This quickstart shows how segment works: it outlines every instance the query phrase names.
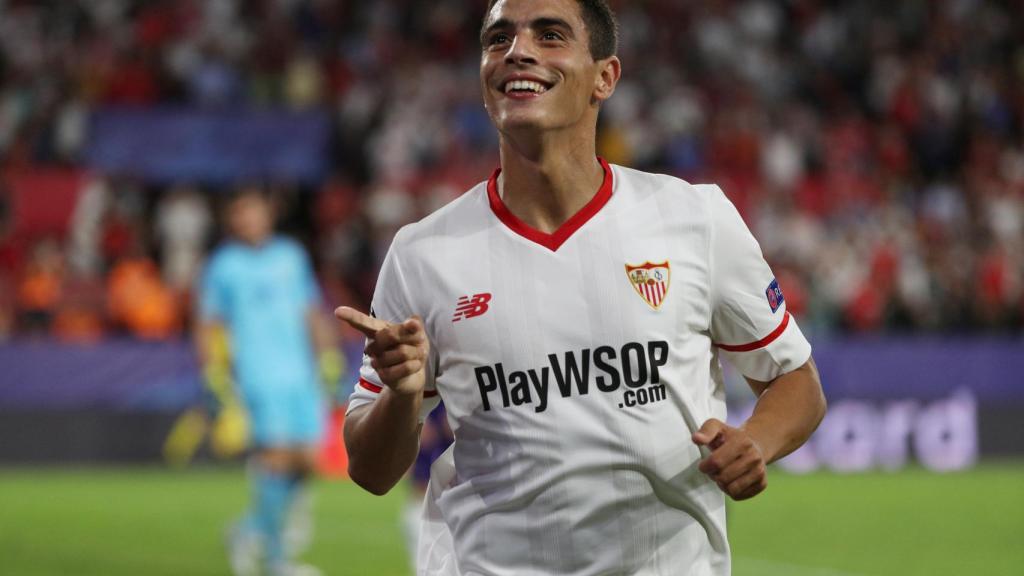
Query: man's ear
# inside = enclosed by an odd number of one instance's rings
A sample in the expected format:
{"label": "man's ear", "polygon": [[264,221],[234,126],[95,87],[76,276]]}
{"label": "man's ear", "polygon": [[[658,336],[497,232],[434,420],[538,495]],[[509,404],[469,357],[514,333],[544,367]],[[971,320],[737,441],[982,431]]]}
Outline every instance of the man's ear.
{"label": "man's ear", "polygon": [[620,78],[621,74],[621,63],[617,56],[613,55],[605,59],[598,61],[599,68],[593,96],[596,103],[602,102],[611,97]]}

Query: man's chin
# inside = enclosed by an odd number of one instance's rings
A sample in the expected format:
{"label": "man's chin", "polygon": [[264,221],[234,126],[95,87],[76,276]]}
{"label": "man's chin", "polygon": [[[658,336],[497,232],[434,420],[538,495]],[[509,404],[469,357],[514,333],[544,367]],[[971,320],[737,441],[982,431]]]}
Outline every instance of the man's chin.
{"label": "man's chin", "polygon": [[534,113],[525,113],[519,112],[504,115],[498,122],[498,127],[501,132],[535,131],[544,130],[549,123],[543,115]]}

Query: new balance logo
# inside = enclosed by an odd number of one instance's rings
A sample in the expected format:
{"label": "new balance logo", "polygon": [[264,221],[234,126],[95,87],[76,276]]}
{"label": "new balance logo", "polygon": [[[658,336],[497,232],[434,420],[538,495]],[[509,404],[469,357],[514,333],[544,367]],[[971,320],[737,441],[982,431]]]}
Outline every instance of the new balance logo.
{"label": "new balance logo", "polygon": [[480,316],[487,312],[489,308],[488,303],[493,296],[489,293],[482,293],[471,296],[463,296],[458,299],[456,309],[453,318],[453,322]]}

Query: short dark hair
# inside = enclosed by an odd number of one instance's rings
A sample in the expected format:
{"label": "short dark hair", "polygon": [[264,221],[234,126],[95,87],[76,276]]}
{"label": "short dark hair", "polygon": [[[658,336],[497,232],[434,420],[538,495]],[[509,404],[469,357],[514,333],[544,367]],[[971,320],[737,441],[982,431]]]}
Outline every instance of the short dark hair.
{"label": "short dark hair", "polygon": [[[616,54],[618,45],[618,25],[615,15],[609,6],[606,0],[577,0],[585,26],[589,36],[589,50],[593,59],[598,60],[604,59]],[[489,0],[487,7],[488,14],[498,0]]]}

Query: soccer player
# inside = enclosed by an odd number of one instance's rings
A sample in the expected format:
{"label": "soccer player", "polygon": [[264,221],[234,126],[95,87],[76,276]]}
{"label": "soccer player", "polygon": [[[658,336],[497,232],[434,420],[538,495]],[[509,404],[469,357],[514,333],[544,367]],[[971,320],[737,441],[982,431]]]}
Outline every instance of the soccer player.
{"label": "soccer player", "polygon": [[[370,315],[342,306],[335,314],[368,336],[360,383],[350,399],[345,430],[352,478],[372,493],[383,494],[396,483],[415,458],[417,431],[426,414],[442,397],[456,441],[433,466],[419,553],[421,575],[723,575],[731,573],[723,496],[744,500],[766,489],[766,465],[802,445],[823,418],[825,403],[808,342],[802,335],[754,238],[720,188],[610,165],[596,157],[596,126],[600,105],[612,95],[620,75],[614,19],[604,0],[492,0],[482,26],[481,85],[485,106],[500,136],[500,170],[448,206],[397,233],[381,270]],[[753,415],[740,427],[727,426],[719,358],[733,362],[759,397]]]}
{"label": "soccer player", "polygon": [[[289,518],[305,500],[303,489],[315,467],[317,447],[325,427],[325,410],[319,370],[329,386],[338,375],[339,353],[333,342],[333,329],[322,312],[319,290],[307,255],[299,244],[274,233],[272,204],[261,188],[250,186],[242,188],[228,201],[226,215],[232,239],[216,249],[205,268],[199,293],[199,316],[196,341],[203,372],[215,396],[227,407],[235,405],[235,391],[248,416],[253,453],[250,468],[253,495],[250,509],[232,528],[229,541],[231,566],[236,575],[247,576],[261,572],[274,576],[318,574],[312,567],[292,564],[285,536]],[[217,334],[228,333],[232,367],[225,364],[228,354],[218,353]]]}

